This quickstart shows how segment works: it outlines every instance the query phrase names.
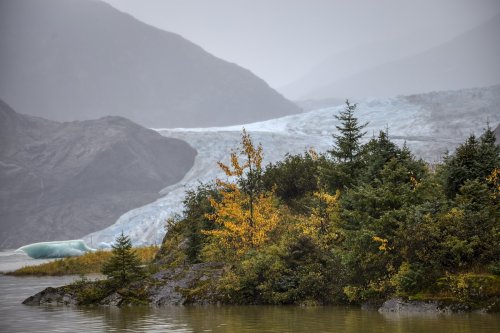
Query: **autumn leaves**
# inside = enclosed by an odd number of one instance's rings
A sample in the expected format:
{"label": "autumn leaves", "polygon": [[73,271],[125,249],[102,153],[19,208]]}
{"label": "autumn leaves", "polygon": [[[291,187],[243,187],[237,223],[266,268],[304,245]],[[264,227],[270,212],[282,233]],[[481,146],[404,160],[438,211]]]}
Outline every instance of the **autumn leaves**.
{"label": "autumn leaves", "polygon": [[262,146],[254,146],[248,133],[243,129],[241,145],[240,149],[231,153],[231,165],[226,165],[219,161],[219,166],[227,176],[228,180],[217,179],[216,183],[222,198],[219,202],[212,198],[210,202],[216,213],[205,215],[208,219],[215,222],[220,228],[202,231],[207,235],[211,235],[224,249],[235,251],[238,256],[243,254],[250,249],[257,248],[268,241],[271,233],[276,228],[279,219],[278,212],[274,207],[275,198],[273,191],[268,192],[264,191],[261,178],[262,174]]}

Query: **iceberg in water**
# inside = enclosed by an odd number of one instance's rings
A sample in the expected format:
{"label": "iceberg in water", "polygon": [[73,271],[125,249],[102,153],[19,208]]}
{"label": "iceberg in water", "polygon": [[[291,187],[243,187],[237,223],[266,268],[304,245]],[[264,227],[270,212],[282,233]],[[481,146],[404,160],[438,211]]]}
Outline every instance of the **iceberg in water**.
{"label": "iceberg in water", "polygon": [[82,255],[87,252],[94,251],[96,250],[88,247],[86,243],[82,240],[69,240],[65,241],[59,241],[45,242],[35,243],[23,246],[15,251],[23,251],[29,256],[35,259],[50,258],[62,258],[67,257],[78,256]]}

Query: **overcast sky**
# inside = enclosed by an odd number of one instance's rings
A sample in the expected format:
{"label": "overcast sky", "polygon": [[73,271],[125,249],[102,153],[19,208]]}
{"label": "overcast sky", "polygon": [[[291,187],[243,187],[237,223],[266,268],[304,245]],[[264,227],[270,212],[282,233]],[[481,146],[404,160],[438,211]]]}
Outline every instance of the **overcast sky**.
{"label": "overcast sky", "polygon": [[[436,39],[448,39],[477,25],[500,12],[500,0],[300,0],[123,0],[104,0],[120,10],[129,13],[142,21],[165,30],[177,33],[218,57],[238,64],[250,70],[277,89],[297,79],[328,56],[341,51],[368,43],[420,35],[415,41],[423,50],[441,41]],[[432,33],[439,30],[439,34]]]}

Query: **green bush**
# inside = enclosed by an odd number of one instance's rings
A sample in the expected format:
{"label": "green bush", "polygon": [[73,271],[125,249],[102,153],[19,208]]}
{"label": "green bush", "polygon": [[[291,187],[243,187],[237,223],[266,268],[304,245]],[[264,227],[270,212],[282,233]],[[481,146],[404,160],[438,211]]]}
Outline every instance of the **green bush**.
{"label": "green bush", "polygon": [[77,301],[79,305],[86,305],[95,304],[99,302],[113,291],[113,289],[108,280],[92,281],[83,276],[82,277],[66,287],[69,292],[73,293],[76,297]]}
{"label": "green bush", "polygon": [[424,269],[417,265],[411,265],[405,261],[400,267],[397,273],[391,278],[392,285],[396,288],[397,292],[402,293],[411,293],[422,290],[423,284],[425,280],[424,273]]}
{"label": "green bush", "polygon": [[470,303],[480,302],[492,297],[500,296],[500,278],[496,276],[487,274],[482,274],[466,273],[464,274],[450,275],[445,278],[448,289],[454,297],[463,302]]}
{"label": "green bush", "polygon": [[500,261],[498,261],[491,263],[488,267],[489,271],[493,274],[497,276],[500,276]]}

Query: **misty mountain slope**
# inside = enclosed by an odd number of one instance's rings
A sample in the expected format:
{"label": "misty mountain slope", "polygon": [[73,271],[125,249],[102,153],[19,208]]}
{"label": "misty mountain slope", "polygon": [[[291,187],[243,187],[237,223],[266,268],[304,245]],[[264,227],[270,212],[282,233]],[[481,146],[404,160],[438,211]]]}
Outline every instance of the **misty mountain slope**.
{"label": "misty mountain slope", "polygon": [[[313,99],[330,98],[354,98],[362,96],[381,97],[388,97],[405,94],[421,93],[436,90],[450,90],[492,85],[500,83],[500,45],[499,41],[500,23],[500,14],[492,19],[477,27],[449,41],[424,52],[363,70],[348,77],[338,78],[335,74],[331,74],[327,71],[323,71],[324,76],[331,75],[332,78],[329,83],[306,93],[303,98]],[[297,85],[307,85],[306,80],[302,83],[298,82]]]}
{"label": "misty mountain slope", "polygon": [[[445,41],[450,39],[449,32],[442,30],[433,31],[429,30],[420,31],[398,38],[382,41],[375,41],[367,45],[363,45],[334,54],[328,57],[323,61],[315,66],[303,76],[291,83],[278,89],[285,96],[293,100],[298,100],[307,99],[307,94],[328,84],[335,81],[347,78],[353,75],[370,69],[374,67],[414,55],[427,49],[438,45]],[[425,39],[427,47],[417,42]],[[343,100],[348,96],[337,96]]]}
{"label": "misty mountain slope", "polygon": [[[186,189],[194,189],[200,182],[209,182],[218,177],[225,178],[217,166],[217,161],[228,163],[231,150],[239,145],[242,126],[250,133],[255,143],[262,143],[265,163],[281,160],[288,153],[295,154],[302,153],[311,147],[320,152],[326,152],[333,144],[332,134],[336,132],[335,125],[339,124],[334,117],[344,106],[325,107],[321,109],[305,113],[262,122],[236,126],[187,129],[157,129],[164,136],[185,140],[199,152],[193,167],[179,183],[169,186],[162,191],[163,197],[152,203],[130,211],[119,218],[116,223],[109,227],[86,236],[84,239],[88,241],[92,238],[95,244],[100,242],[111,243],[122,230],[138,245],[160,243],[164,235],[164,225],[166,219],[176,213],[182,213],[182,203]],[[488,120],[492,125],[500,124],[500,86],[493,87],[434,93],[393,98],[359,100],[357,116],[361,121],[370,121],[364,141],[388,126],[390,138],[399,145],[407,144],[414,154],[431,162],[438,161],[447,150],[451,151],[461,143],[472,133],[481,134]]]}
{"label": "misty mountain slope", "polygon": [[7,105],[0,101],[0,248],[16,247],[32,242],[78,238],[92,231],[104,228],[115,222],[119,216],[131,209],[155,200],[163,187],[178,182],[193,165],[196,152],[191,146],[180,140],[162,137],[157,133],[119,117],[108,117],[96,120],[59,123],[16,113]]}
{"label": "misty mountain slope", "polygon": [[123,116],[145,126],[168,127],[217,126],[263,120],[300,112],[299,108],[273,90],[262,80],[243,68],[210,55],[198,46],[175,34],[163,31],[145,24],[107,4],[94,0],[0,0],[0,97],[12,106],[16,111],[59,121],[94,119],[108,115]]}

